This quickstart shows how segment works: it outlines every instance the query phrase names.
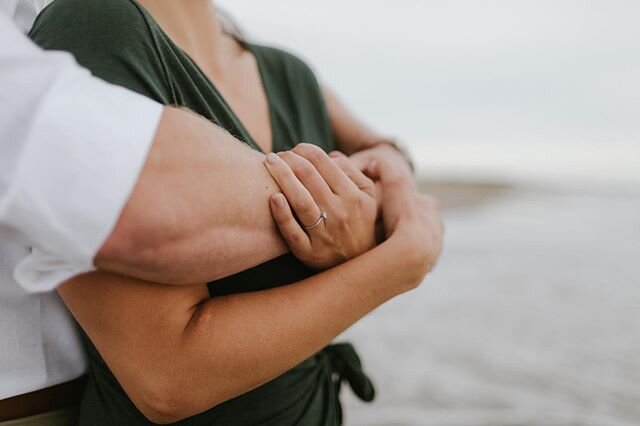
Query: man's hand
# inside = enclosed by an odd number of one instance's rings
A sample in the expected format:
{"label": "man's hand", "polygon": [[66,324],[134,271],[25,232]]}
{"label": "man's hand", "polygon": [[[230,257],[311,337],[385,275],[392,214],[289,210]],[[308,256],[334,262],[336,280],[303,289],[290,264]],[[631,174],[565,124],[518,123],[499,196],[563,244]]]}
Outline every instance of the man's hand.
{"label": "man's hand", "polygon": [[[271,199],[272,214],[285,240],[289,245],[293,254],[305,264],[315,269],[327,269],[366,252],[376,245],[375,226],[377,213],[376,190],[373,182],[368,178],[346,157],[332,159],[317,146],[306,144],[299,144],[292,151],[268,155],[265,164],[284,194],[275,194]],[[298,220],[296,220],[291,208],[295,211]]]}
{"label": "man's hand", "polygon": [[400,235],[414,246],[415,253],[419,255],[422,260],[416,267],[416,271],[420,274],[427,274],[433,269],[441,253],[443,245],[444,227],[438,201],[433,197],[417,192],[414,181],[404,168],[400,167],[392,161],[381,160],[370,162],[366,169],[366,174],[376,181],[381,193],[381,201],[382,217],[385,233],[388,238],[395,234]]}
{"label": "man's hand", "polygon": [[372,162],[380,160],[389,164],[389,165],[405,172],[411,176],[413,173],[411,166],[406,157],[397,149],[389,143],[381,142],[370,147],[354,153],[350,157],[359,169],[363,171],[367,169]]}

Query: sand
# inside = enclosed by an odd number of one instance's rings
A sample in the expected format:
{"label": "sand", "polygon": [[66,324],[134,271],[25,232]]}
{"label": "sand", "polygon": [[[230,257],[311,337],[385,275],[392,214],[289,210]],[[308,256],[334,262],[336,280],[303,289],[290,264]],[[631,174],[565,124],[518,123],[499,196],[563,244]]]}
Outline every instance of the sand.
{"label": "sand", "polygon": [[418,290],[393,301],[371,314],[338,340],[352,340],[360,350],[365,366],[377,384],[378,396],[374,405],[363,405],[345,391],[347,425],[416,425],[461,426],[536,425],[549,426],[590,425],[640,425],[640,195],[631,193],[594,193],[515,188],[504,184],[424,183],[420,185],[444,199],[447,230],[446,249],[436,270]]}

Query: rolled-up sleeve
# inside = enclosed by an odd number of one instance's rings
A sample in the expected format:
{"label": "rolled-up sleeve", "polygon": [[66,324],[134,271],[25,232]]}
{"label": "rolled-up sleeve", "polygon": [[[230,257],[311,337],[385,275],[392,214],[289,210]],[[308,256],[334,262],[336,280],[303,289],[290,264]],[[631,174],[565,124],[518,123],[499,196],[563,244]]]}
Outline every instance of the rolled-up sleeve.
{"label": "rolled-up sleeve", "polygon": [[32,249],[15,270],[16,280],[29,291],[47,291],[73,276],[93,269],[93,258],[112,231],[136,183],[150,149],[162,112],[162,106],[144,97],[94,78],[85,70],[79,67],[70,55],[60,52],[45,52],[34,45],[0,12],[0,226],[19,232]]}

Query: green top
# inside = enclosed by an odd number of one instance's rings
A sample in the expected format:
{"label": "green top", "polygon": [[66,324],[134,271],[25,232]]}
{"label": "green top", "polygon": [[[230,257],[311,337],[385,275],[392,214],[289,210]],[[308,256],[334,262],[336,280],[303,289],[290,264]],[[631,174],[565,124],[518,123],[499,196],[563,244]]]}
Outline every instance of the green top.
{"label": "green top", "polygon": [[[66,50],[74,54],[78,62],[104,80],[126,87],[164,104],[186,107],[216,123],[256,150],[261,150],[213,84],[188,55],[174,44],[153,18],[134,0],[57,0],[40,14],[30,34],[33,40],[46,49]],[[360,369],[359,359],[350,345],[335,345],[327,348],[278,378],[257,389],[179,423],[186,425],[332,425],[341,423],[341,412],[338,396],[341,379],[347,380],[361,397],[368,400],[373,399],[373,388]],[[319,86],[311,70],[298,58],[281,50],[250,44],[244,45],[256,58],[269,105],[274,151],[288,150],[301,141],[314,143],[328,151],[335,147],[328,117]],[[149,423],[131,402],[89,339],[84,336],[90,361],[90,381],[81,406],[81,425],[136,425]],[[292,283],[310,277],[314,273],[290,254],[225,279],[209,284],[209,294],[213,297],[234,293],[256,291]]]}

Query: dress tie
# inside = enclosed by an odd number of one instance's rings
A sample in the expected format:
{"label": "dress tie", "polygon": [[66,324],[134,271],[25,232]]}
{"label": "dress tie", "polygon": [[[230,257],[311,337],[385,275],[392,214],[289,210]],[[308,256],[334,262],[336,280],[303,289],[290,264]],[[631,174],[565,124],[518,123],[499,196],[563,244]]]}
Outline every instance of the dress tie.
{"label": "dress tie", "polygon": [[344,343],[330,345],[323,350],[329,358],[332,375],[332,379],[336,388],[336,394],[339,394],[341,385],[343,380],[347,382],[357,397],[365,402],[371,402],[375,397],[375,390],[373,384],[362,368],[361,361],[352,344]]}

